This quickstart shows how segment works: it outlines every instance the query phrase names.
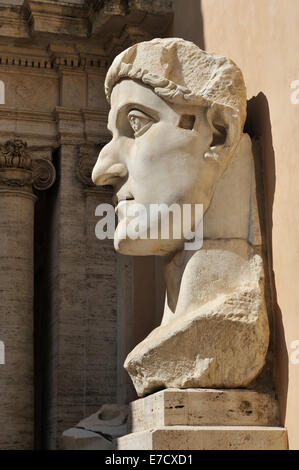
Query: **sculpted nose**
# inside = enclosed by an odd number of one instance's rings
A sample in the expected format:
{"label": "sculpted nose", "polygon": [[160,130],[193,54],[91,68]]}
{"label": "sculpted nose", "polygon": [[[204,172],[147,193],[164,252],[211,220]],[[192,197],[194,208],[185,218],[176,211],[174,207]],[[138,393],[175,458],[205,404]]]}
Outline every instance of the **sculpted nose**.
{"label": "sculpted nose", "polygon": [[92,172],[92,180],[95,185],[112,185],[118,182],[119,179],[126,177],[127,173],[127,167],[122,163],[119,160],[116,156],[117,153],[110,144],[107,144],[101,151]]}

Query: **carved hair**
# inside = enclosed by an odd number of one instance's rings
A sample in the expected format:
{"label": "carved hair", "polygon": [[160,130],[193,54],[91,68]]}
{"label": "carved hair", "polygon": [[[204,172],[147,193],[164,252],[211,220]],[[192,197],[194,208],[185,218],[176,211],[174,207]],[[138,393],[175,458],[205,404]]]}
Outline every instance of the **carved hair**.
{"label": "carved hair", "polygon": [[112,91],[116,83],[123,79],[127,78],[140,81],[146,85],[151,86],[156,94],[167,101],[179,104],[189,104],[208,107],[216,105],[224,108],[231,113],[239,133],[241,135],[246,115],[246,89],[242,74],[236,64],[228,58],[203,51],[194,44],[179,38],[166,38],[149,41],[136,44],[124,51],[116,57],[108,71],[105,82],[105,94],[109,103]]}
{"label": "carved hair", "polygon": [[105,87],[106,97],[110,103],[111,94],[113,87],[110,86],[113,81],[114,85],[123,78],[129,78],[138,80],[152,87],[155,93],[162,98],[173,102],[177,101],[178,97],[188,101],[196,100],[198,103],[198,98],[187,88],[177,84],[170,80],[159,76],[150,72],[146,69],[145,70],[134,68],[133,64],[128,64],[122,63],[119,71],[115,71],[117,76],[111,77],[111,82],[106,82]]}

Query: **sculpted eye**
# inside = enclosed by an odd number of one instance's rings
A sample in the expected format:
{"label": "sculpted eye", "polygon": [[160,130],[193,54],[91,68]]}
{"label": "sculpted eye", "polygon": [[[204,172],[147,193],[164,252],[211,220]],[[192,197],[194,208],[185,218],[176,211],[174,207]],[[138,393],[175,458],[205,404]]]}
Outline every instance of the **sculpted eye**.
{"label": "sculpted eye", "polygon": [[134,134],[134,137],[139,137],[149,129],[153,123],[153,119],[144,113],[138,110],[131,110],[128,114],[128,118],[130,125],[133,130]]}

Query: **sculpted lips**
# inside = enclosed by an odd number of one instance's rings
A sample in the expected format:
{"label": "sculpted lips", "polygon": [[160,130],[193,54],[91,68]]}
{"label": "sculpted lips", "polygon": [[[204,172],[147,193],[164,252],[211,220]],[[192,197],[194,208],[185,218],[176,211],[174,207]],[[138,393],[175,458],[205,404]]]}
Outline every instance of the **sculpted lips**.
{"label": "sculpted lips", "polygon": [[115,207],[115,211],[116,215],[118,211],[118,207],[122,204],[126,203],[126,201],[130,201],[134,200],[134,197],[130,195],[123,196],[119,196],[115,195],[112,197],[112,201]]}

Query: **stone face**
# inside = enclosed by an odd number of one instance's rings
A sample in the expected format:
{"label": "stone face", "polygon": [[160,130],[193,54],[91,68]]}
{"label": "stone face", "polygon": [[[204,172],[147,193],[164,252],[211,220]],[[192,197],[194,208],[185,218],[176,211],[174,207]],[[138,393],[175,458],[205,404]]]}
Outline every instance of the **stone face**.
{"label": "stone face", "polygon": [[150,395],[144,398],[136,400],[130,404],[130,429],[132,433],[148,430],[163,426],[275,426],[279,426],[279,416],[278,403],[274,396],[268,393],[256,392],[252,390],[236,389],[237,390],[193,389],[182,390],[176,389],[167,389]]}
{"label": "stone face", "polygon": [[271,428],[259,426],[224,426],[220,427],[212,426],[173,426],[169,427],[159,428],[127,435],[118,440],[118,449],[122,450],[288,450],[287,429],[276,427]]}
{"label": "stone face", "polygon": [[[175,38],[168,38],[139,43],[129,48],[117,56],[108,71],[105,82],[106,95],[111,104],[108,125],[113,135],[112,141],[101,150],[92,174],[93,182],[98,185],[112,185],[118,202],[116,210],[119,219],[114,238],[115,249],[123,254],[164,256],[164,268],[166,284],[166,298],[162,323],[129,353],[124,365],[140,397],[162,388],[235,388],[248,386],[261,371],[265,363],[269,340],[269,330],[264,288],[264,271],[259,220],[257,207],[254,165],[250,137],[242,132],[246,114],[246,90],[241,71],[230,59],[205,52],[190,42]],[[169,208],[175,204],[182,215],[185,206],[203,204],[203,246],[187,247],[188,233],[180,231],[179,236],[164,235],[158,222],[149,216],[151,204],[164,204]],[[133,219],[132,213],[137,204],[144,206],[148,216],[137,238],[128,234]],[[194,216],[191,223],[193,236],[200,225]],[[161,215],[161,225],[170,220],[167,212]],[[173,232],[178,228],[173,217],[171,224]],[[151,236],[155,228],[157,236]]]}

